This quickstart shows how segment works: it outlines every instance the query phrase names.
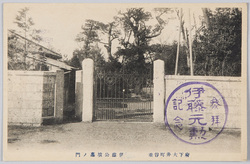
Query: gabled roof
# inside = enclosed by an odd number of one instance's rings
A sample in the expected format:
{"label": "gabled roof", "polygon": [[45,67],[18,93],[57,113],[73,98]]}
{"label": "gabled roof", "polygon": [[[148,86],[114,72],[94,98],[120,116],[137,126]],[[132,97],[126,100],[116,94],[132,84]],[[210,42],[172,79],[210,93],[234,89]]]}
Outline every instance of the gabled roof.
{"label": "gabled roof", "polygon": [[32,55],[28,54],[27,57],[30,58],[31,58],[38,61],[46,63],[47,65],[51,65],[59,68],[65,70],[69,70],[67,71],[72,70],[77,70],[77,68],[70,66],[65,63],[61,61],[50,58],[47,58],[46,61],[39,59],[34,58]]}
{"label": "gabled roof", "polygon": [[[61,59],[62,58],[61,54],[54,52],[54,51],[47,48],[37,43],[18,34],[11,30],[9,30],[10,33],[16,36],[24,41],[26,41],[28,42],[30,47],[28,49],[28,53],[27,57],[29,58],[33,58],[35,60],[40,61],[59,68],[66,70],[71,70],[76,69],[74,70],[78,69],[71,66],[70,66],[63,62],[57,59]],[[46,57],[46,60],[37,59],[31,54],[38,54],[44,56],[42,57]],[[22,43],[24,45],[25,43],[26,42]]]}
{"label": "gabled roof", "polygon": [[35,42],[22,36],[19,34],[18,34],[12,30],[8,30],[9,32],[18,37],[29,42],[29,44],[32,44],[33,46],[32,50],[29,51],[33,52],[31,51],[42,53],[42,55],[46,55],[44,56],[49,57],[55,59],[61,59],[62,57],[62,55],[47,48],[42,45]]}

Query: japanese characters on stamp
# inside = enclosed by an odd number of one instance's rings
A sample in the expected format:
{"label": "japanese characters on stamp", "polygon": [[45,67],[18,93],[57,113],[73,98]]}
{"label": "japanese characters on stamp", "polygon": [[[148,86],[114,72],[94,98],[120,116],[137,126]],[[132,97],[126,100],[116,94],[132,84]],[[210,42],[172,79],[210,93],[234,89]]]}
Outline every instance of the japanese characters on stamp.
{"label": "japanese characters on stamp", "polygon": [[165,123],[169,128],[172,133],[180,140],[187,143],[192,144],[202,144],[207,143],[211,141],[217,137],[223,130],[227,120],[228,108],[226,101],[220,92],[212,85],[206,82],[186,82],[175,89],[170,95],[167,100],[165,110]]}

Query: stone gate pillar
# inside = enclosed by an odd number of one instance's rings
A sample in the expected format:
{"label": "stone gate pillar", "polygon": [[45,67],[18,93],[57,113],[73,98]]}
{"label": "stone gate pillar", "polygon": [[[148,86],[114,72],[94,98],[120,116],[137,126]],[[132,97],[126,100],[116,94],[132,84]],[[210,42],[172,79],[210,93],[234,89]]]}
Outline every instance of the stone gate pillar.
{"label": "stone gate pillar", "polygon": [[155,60],[153,64],[154,64],[154,72],[153,77],[154,77],[153,81],[154,85],[153,105],[153,121],[156,122],[164,123],[164,111],[165,101],[164,103],[165,95],[165,84],[164,75],[165,77],[164,61],[160,60]]}
{"label": "stone gate pillar", "polygon": [[61,123],[63,122],[63,118],[64,102],[64,71],[62,70],[57,70],[56,73],[56,92],[55,90],[56,96],[56,98],[55,102],[56,100],[55,113],[55,117],[56,123]]}
{"label": "stone gate pillar", "polygon": [[82,122],[92,122],[93,114],[93,92],[94,74],[94,63],[92,59],[88,58],[84,60],[83,59],[82,66],[83,74],[82,78],[83,86],[83,105],[82,118]]}

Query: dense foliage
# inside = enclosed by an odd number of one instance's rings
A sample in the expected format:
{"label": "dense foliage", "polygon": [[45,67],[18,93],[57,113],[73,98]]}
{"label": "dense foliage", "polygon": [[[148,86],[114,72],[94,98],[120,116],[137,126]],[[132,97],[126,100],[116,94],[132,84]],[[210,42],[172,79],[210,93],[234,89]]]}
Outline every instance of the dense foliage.
{"label": "dense foliage", "polygon": [[210,75],[223,76],[241,76],[241,51],[242,19],[242,15],[241,11],[237,8],[218,8],[213,12],[208,10],[209,23],[209,27],[202,30],[196,37],[194,41],[193,47],[194,55],[194,66],[196,75],[205,75],[212,76]]}
{"label": "dense foliage", "polygon": [[[152,44],[152,39],[160,35],[162,30],[166,25],[166,24],[161,17],[162,13],[155,18],[157,20],[157,24],[153,25],[147,25],[147,22],[153,18],[151,13],[141,8],[131,8],[124,12],[119,12],[118,16],[115,16],[112,28],[107,24],[91,20],[87,20],[82,32],[80,32],[86,36],[82,36],[84,44],[81,50],[75,50],[72,60],[72,64],[80,68],[80,64],[83,59],[88,56],[83,53],[92,48],[91,44],[103,43],[100,38],[104,38],[101,34],[106,26],[106,37],[116,36],[109,40],[108,60],[98,61],[108,70],[118,70],[122,68],[129,72],[140,72],[149,68],[153,61],[157,59],[161,59],[165,61],[165,68],[166,74],[174,74],[177,48],[177,44],[175,41],[171,44]],[[240,9],[236,8],[218,8],[214,11],[207,9],[203,19],[208,23],[199,28],[199,31],[195,31],[194,39],[192,43],[193,53],[193,57],[194,75],[217,76],[241,76],[241,34],[242,14]],[[190,67],[187,63],[189,59],[188,48],[189,48],[187,44],[181,45],[179,51],[178,74],[183,75],[190,75]],[[119,42],[119,46],[116,51],[111,53],[111,48],[112,42],[117,38]],[[170,13],[171,9],[164,9],[164,15]],[[100,53],[93,54],[87,57],[96,58],[92,55],[100,55]],[[120,24],[121,30],[116,29]],[[79,51],[81,51],[82,56],[79,56]],[[86,48],[86,41],[88,44],[88,48]],[[77,58],[76,56],[76,52],[78,52]],[[75,62],[78,58],[79,62]],[[92,23],[90,27],[90,22]],[[95,64],[100,65],[100,63]]]}
{"label": "dense foliage", "polygon": [[[153,60],[161,59],[165,61],[165,70],[166,74],[175,74],[175,68],[177,49],[177,41],[174,41],[170,44],[156,44],[153,39],[162,35],[162,30],[168,27],[168,16],[173,15],[175,9],[165,8],[155,9],[149,12],[142,8],[130,8],[124,11],[120,11],[114,18],[112,22],[106,23],[89,19],[85,21],[75,39],[81,46],[73,52],[73,57],[66,62],[72,66],[81,69],[81,62],[86,58],[93,58],[96,68],[107,71],[125,71],[129,73],[149,72],[152,67]],[[214,10],[203,9],[202,23],[201,27],[193,28],[192,47],[194,75],[211,76],[241,76],[241,60],[242,16],[242,12],[240,8],[217,8]],[[189,53],[189,31],[183,28],[184,20],[180,19],[180,13],[176,11],[176,17],[183,21],[180,26],[184,42],[180,42],[179,51],[178,71],[177,74],[182,75],[190,75]],[[26,42],[20,45],[13,37],[9,36],[9,67],[18,67],[22,68],[28,67],[25,56],[28,46]],[[33,30],[34,21],[28,15],[29,8],[25,8],[20,10],[14,22],[26,35],[30,35],[33,40],[40,41],[39,30]],[[24,54],[24,59],[17,59],[12,51],[14,50],[16,54]]]}

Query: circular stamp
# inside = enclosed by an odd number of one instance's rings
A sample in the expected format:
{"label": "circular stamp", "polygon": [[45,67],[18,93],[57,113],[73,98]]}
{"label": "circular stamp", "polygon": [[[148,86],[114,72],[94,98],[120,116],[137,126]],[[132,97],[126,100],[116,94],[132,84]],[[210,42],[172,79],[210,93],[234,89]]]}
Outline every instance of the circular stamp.
{"label": "circular stamp", "polygon": [[165,108],[165,123],[169,128],[175,137],[184,142],[195,145],[207,143],[215,139],[223,130],[225,126],[227,120],[228,110],[228,106],[224,98],[220,92],[212,85],[206,82],[186,82],[177,87],[170,95],[167,100]]}

